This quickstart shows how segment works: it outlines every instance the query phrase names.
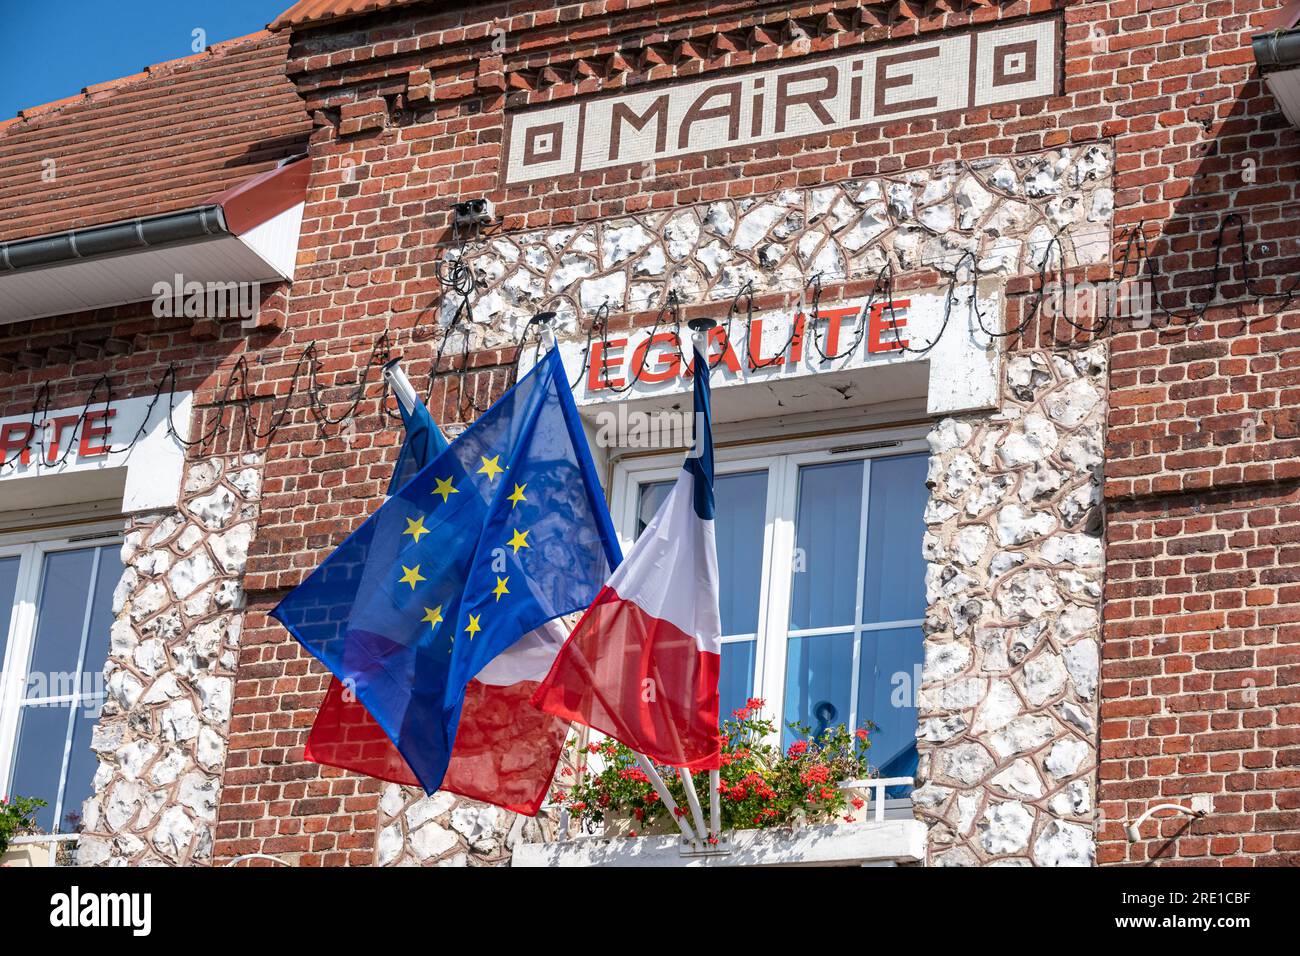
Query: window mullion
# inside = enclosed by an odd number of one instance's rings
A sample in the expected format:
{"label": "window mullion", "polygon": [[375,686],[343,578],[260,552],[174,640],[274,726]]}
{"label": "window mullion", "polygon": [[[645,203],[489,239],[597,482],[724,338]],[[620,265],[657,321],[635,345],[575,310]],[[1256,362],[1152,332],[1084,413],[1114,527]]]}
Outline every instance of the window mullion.
{"label": "window mullion", "polygon": [[[75,672],[75,679],[79,686],[84,667],[84,658],[86,651],[94,606],[94,600],[100,564],[100,549],[96,548],[91,551],[92,566],[86,594],[84,598],[85,605],[83,621]],[[53,820],[53,830],[58,833],[63,816],[63,803],[66,792],[68,771],[70,763],[72,740],[75,728],[78,705],[74,703],[69,709],[63,756],[59,780]],[[80,689],[77,693],[78,701],[80,697]]]}
{"label": "window mullion", "polygon": [[10,631],[5,669],[0,685],[0,784],[5,792],[11,792],[22,692],[33,649],[34,624],[36,603],[34,594],[39,578],[37,571],[40,556],[36,544],[28,544],[20,550],[20,566],[13,607],[10,617]]}
{"label": "window mullion", "polygon": [[780,500],[782,485],[780,459],[768,460],[766,468],[766,499],[764,505],[763,555],[760,561],[759,604],[756,625],[753,673],[751,679],[750,696],[762,697],[767,664],[766,658],[771,642],[771,631],[773,623],[771,604],[773,589],[772,569],[776,559],[777,535],[776,521],[780,511]]}
{"label": "window mullion", "polygon": [[781,456],[773,461],[771,473],[775,478],[775,487],[771,497],[773,508],[771,524],[772,543],[769,570],[769,591],[766,603],[767,624],[762,633],[764,645],[761,661],[763,666],[761,682],[756,677],[757,695],[767,700],[776,717],[776,745],[779,746],[784,717],[784,688],[795,547],[795,511],[797,504],[797,466],[791,456]]}
{"label": "window mullion", "polygon": [[866,550],[869,510],[871,466],[871,459],[864,459],[861,486],[859,536],[857,553],[858,559],[856,578],[855,613],[853,632],[852,665],[849,710],[849,729],[856,729],[860,717],[857,713],[861,678],[862,628],[864,617],[864,601],[866,566]]}

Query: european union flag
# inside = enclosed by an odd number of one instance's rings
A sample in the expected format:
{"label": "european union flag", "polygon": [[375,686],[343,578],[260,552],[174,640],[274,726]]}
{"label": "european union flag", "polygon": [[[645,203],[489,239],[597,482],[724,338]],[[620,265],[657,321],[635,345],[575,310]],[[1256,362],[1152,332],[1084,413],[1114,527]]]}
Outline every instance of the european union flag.
{"label": "european union flag", "polygon": [[351,683],[358,698],[395,745],[428,793],[439,788],[450,760],[467,685],[482,668],[526,634],[557,617],[588,608],[621,556],[561,361],[553,350],[444,451],[398,490],[271,613],[340,679]]}
{"label": "european union flag", "polygon": [[440,429],[423,403],[418,403],[410,410],[400,400],[396,403],[403,419],[405,438],[389,484],[388,492],[391,496],[415,476],[426,464],[449,447]]}

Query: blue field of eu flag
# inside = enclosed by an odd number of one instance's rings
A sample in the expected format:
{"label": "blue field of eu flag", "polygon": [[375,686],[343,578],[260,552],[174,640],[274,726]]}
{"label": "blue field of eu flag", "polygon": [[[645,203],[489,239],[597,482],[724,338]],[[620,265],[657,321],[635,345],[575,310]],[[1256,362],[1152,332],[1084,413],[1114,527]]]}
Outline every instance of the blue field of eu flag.
{"label": "blue field of eu flag", "polygon": [[407,481],[271,613],[341,680],[351,683],[359,700],[394,743],[427,793],[438,789],[450,761],[467,684],[493,658],[547,621],[588,607],[619,560],[619,550],[562,363],[554,349],[447,448]]}

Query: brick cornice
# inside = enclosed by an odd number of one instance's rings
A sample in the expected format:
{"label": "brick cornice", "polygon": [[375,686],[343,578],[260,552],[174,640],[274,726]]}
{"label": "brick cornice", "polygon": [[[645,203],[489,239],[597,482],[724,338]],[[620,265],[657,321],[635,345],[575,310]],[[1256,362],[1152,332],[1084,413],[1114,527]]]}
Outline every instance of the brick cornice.
{"label": "brick cornice", "polygon": [[[333,107],[363,95],[391,95],[404,89],[412,101],[449,101],[504,90],[510,108],[773,60],[800,57],[892,38],[909,37],[958,25],[987,22],[1064,8],[1068,0],[879,0],[863,4],[847,0],[822,0],[793,8],[776,0],[706,4],[698,0],[675,0],[652,5],[630,3],[623,13],[584,18],[560,7],[557,18],[541,22],[539,14],[512,14],[511,4],[477,9],[471,23],[467,13],[421,15],[418,8],[360,18],[296,35],[287,70],[311,108]],[[487,81],[467,82],[482,74]]]}

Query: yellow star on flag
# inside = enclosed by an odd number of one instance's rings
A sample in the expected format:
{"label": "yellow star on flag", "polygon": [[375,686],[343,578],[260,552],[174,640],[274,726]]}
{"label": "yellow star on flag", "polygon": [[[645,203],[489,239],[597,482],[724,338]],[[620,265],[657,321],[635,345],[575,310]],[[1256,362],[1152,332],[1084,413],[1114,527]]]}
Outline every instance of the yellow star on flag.
{"label": "yellow star on flag", "polygon": [[506,544],[513,548],[513,553],[517,554],[521,548],[526,548],[530,546],[527,540],[528,531],[521,531],[515,529],[511,538]]}
{"label": "yellow star on flag", "polygon": [[510,592],[507,587],[508,577],[498,577],[496,586],[492,592],[496,597],[498,603],[501,596]]}
{"label": "yellow star on flag", "polygon": [[428,529],[423,526],[423,519],[422,516],[415,519],[406,518],[407,528],[402,534],[404,535],[411,534],[414,540],[417,544],[421,535],[428,533]]}
{"label": "yellow star on flag", "polygon": [[408,583],[413,590],[418,582],[426,580],[419,572],[420,565],[417,565],[412,568],[402,566],[404,574],[400,577],[400,583]]}
{"label": "yellow star on flag", "polygon": [[478,469],[478,473],[487,475],[489,482],[493,480],[504,471],[499,462],[500,455],[496,455],[489,459],[485,456],[481,456],[482,466]]}
{"label": "yellow star on flag", "polygon": [[451,477],[435,480],[435,487],[431,493],[441,495],[445,504],[451,494],[458,493],[458,489],[453,487]]}
{"label": "yellow star on flag", "polygon": [[431,628],[436,628],[437,624],[441,623],[443,619],[442,612],[442,607],[440,604],[438,607],[431,609],[427,607],[424,608],[425,614],[420,623],[430,623]]}
{"label": "yellow star on flag", "polygon": [[469,622],[465,629],[466,632],[469,633],[471,641],[481,629],[479,622],[481,615],[475,615],[471,614],[469,617]]}
{"label": "yellow star on flag", "polygon": [[514,490],[512,494],[506,499],[512,502],[512,510],[519,503],[526,500],[524,493],[526,485],[515,484]]}

